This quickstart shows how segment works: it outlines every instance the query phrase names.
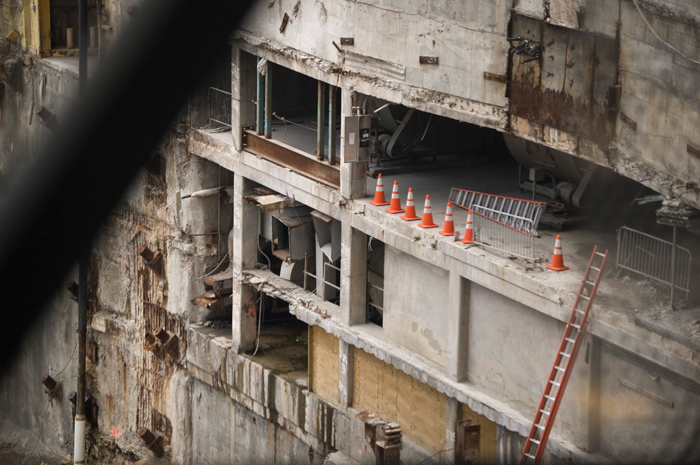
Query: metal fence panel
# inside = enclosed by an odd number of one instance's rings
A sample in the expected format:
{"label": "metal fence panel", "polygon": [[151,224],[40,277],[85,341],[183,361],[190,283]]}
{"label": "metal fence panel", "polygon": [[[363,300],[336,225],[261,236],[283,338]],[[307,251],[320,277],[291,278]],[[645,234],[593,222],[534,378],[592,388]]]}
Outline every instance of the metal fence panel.
{"label": "metal fence panel", "polygon": [[209,118],[210,124],[214,122],[231,128],[232,102],[232,94],[217,88],[210,87],[208,94]]}
{"label": "metal fence panel", "polygon": [[[673,243],[627,227],[623,227],[618,230],[617,266],[637,273],[666,284],[670,286],[673,280],[672,257]],[[687,248],[677,246],[675,262],[675,287],[686,292],[686,297],[690,291],[691,253]]]}
{"label": "metal fence panel", "polygon": [[534,240],[537,235],[532,219],[520,217],[478,205],[473,205],[473,212],[475,243],[502,251],[534,262],[535,256]]}
{"label": "metal fence panel", "polygon": [[537,228],[540,218],[546,205],[545,202],[534,201],[523,199],[495,195],[472,191],[465,190],[457,188],[452,188],[450,194],[449,201],[457,206],[467,210],[471,209],[474,210],[476,206],[485,207],[486,214],[502,223],[507,224],[515,229],[525,231],[529,228],[533,231]]}

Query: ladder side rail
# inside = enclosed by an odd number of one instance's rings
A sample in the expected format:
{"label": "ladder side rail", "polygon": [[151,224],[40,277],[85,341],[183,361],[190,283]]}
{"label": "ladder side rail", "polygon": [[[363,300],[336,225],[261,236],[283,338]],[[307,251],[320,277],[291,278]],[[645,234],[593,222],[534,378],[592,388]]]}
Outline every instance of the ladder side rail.
{"label": "ladder side rail", "polygon": [[[556,378],[557,372],[556,368],[561,363],[562,355],[568,343],[567,339],[575,328],[571,326],[576,318],[576,311],[580,302],[580,297],[585,287],[597,250],[597,244],[591,255],[578,293],[561,341],[540,402],[521,457],[520,463],[524,464],[526,459],[525,455],[529,448],[530,441],[536,434],[536,426],[539,422],[547,400],[545,396],[549,394],[553,386],[550,382]],[[586,312],[575,337],[571,353],[565,365],[563,375],[548,417],[545,423],[545,428],[536,449],[534,464],[538,463],[543,453],[560,403],[571,372],[570,365],[572,366],[581,344],[581,335],[585,325],[587,313],[591,305],[592,297],[588,302]],[[603,269],[601,264],[596,283],[601,279]]]}
{"label": "ladder side rail", "polygon": [[[573,370],[573,366],[583,341],[583,337],[588,320],[587,317],[590,310],[597,287],[602,277],[604,266],[607,260],[607,251],[600,266],[599,271],[581,322],[580,327],[572,347],[571,354],[565,367],[558,391],[552,406],[547,426],[543,432],[542,436],[535,455],[534,463],[538,463],[544,452],[549,435],[564,394],[569,379]],[[588,265],[582,285],[581,292],[585,285],[589,272],[597,251],[597,246],[596,244]],[[572,312],[575,315],[576,306]]]}

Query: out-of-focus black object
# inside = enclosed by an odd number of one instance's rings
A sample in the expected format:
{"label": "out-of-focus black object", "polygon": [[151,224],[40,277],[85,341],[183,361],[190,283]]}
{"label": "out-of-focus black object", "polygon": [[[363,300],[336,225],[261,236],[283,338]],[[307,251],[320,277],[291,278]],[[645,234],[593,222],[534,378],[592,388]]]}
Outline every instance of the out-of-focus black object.
{"label": "out-of-focus black object", "polygon": [[0,373],[8,367],[23,336],[64,280],[65,275],[80,254],[87,248],[101,223],[123,193],[139,166],[147,161],[158,141],[200,79],[204,76],[218,54],[224,51],[230,34],[249,6],[251,0],[193,2],[186,0],[152,0],[146,2],[121,35],[118,45],[105,60],[76,106],[55,128],[45,149],[28,167],[5,174],[3,181],[12,183],[0,199],[0,289],[2,297],[3,323],[0,327]]}

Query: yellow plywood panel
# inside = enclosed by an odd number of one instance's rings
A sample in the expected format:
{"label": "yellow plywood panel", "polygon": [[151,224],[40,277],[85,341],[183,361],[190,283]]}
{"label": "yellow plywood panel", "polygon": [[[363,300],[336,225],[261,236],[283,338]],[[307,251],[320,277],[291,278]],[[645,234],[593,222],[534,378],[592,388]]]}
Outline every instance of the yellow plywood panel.
{"label": "yellow plywood panel", "polygon": [[446,396],[425,384],[409,376],[357,347],[354,351],[353,402],[355,408],[377,414],[383,420],[397,423],[401,426],[405,437],[434,453],[444,448],[446,429],[445,419],[446,409]]}
{"label": "yellow plywood panel", "polygon": [[40,53],[46,53],[50,52],[51,48],[50,31],[51,27],[50,16],[50,0],[38,0],[38,4],[40,39]]}
{"label": "yellow plywood panel", "polygon": [[310,354],[311,390],[325,400],[335,405],[338,405],[339,350],[339,340],[331,334],[327,333],[321,328],[317,326],[310,326]]}
{"label": "yellow plywood panel", "polygon": [[482,415],[478,414],[470,409],[467,404],[463,404],[462,409],[462,420],[470,420],[472,425],[481,425],[480,434],[480,463],[497,463],[497,424],[491,421]]}

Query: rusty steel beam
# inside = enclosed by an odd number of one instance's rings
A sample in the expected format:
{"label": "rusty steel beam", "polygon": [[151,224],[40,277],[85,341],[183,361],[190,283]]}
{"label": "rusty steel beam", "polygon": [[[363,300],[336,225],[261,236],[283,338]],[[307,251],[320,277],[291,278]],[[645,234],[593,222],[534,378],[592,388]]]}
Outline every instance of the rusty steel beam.
{"label": "rusty steel beam", "polygon": [[243,137],[244,149],[254,154],[296,171],[306,176],[332,187],[339,188],[340,184],[340,172],[338,168],[330,165],[326,162],[315,159],[303,152],[280,142],[266,139],[257,135],[254,131],[244,130]]}

